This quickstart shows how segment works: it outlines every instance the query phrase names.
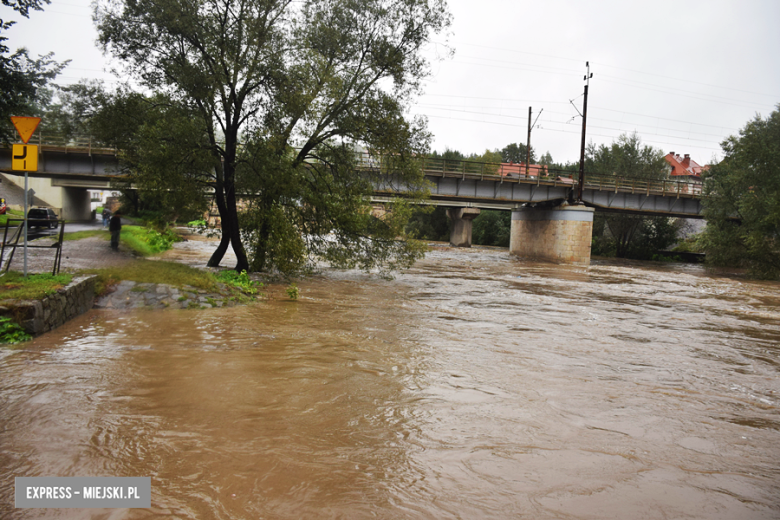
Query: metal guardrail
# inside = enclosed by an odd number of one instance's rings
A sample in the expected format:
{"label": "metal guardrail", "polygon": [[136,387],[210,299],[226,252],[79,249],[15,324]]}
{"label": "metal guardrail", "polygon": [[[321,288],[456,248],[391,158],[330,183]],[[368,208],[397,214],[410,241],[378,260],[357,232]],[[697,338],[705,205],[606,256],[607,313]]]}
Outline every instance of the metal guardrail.
{"label": "metal guardrail", "polygon": [[[422,158],[422,169],[426,175],[467,179],[492,180],[502,182],[528,183],[549,186],[576,186],[577,180],[571,171],[549,168],[529,167],[528,172],[524,166],[517,164],[507,164],[462,160],[453,160]],[[605,175],[599,175],[586,172],[585,188],[600,191],[609,191],[644,195],[679,196],[697,198],[702,196],[702,183],[662,179],[645,180]],[[359,165],[364,168],[386,168],[390,166],[367,154],[363,154],[359,161]]]}
{"label": "metal guardrail", "polygon": [[47,134],[39,131],[34,133],[28,142],[28,144],[39,146],[42,151],[45,148],[60,151],[85,151],[89,154],[95,153],[115,155],[119,152],[116,148],[107,146],[101,143],[90,136],[76,136],[67,138],[60,136]]}
{"label": "metal guardrail", "polygon": [[[62,257],[62,249],[65,221],[61,220],[54,221],[46,219],[24,218],[8,218],[6,222],[2,242],[0,245],[0,267],[2,267],[6,249],[12,250],[4,266],[4,270],[7,274],[9,270],[17,248],[25,247],[29,249],[55,249],[55,254],[52,271],[52,275],[59,274]],[[52,222],[57,222],[59,229],[58,237],[56,242],[48,246],[44,246],[27,244],[19,244],[19,240],[22,238],[25,220],[28,226],[30,222],[49,225]],[[9,239],[9,229],[12,229],[11,236]],[[17,222],[19,225],[12,225],[11,222]]]}

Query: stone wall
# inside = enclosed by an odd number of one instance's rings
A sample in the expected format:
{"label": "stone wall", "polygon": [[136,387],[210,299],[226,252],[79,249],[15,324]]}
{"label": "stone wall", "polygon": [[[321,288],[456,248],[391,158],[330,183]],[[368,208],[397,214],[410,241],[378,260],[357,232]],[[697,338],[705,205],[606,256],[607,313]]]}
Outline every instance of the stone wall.
{"label": "stone wall", "polygon": [[29,334],[36,336],[57,328],[69,320],[84,313],[93,307],[95,288],[95,276],[74,277],[70,284],[45,297],[41,300],[19,301],[20,302],[8,301],[0,302],[0,314],[14,318]]}
{"label": "stone wall", "polygon": [[524,208],[512,212],[510,243],[510,253],[528,259],[578,265],[590,265],[593,218],[594,209],[581,206],[563,206],[550,209]]}

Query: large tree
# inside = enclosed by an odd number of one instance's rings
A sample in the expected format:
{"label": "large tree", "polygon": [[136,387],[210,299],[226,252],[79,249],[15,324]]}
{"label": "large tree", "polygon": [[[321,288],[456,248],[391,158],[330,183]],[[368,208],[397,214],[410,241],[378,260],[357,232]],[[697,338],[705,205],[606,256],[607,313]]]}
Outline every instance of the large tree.
{"label": "large tree", "polygon": [[739,131],[739,136],[731,136],[722,143],[725,158],[703,173],[704,191],[703,205],[707,226],[700,241],[707,253],[707,262],[718,266],[733,265],[746,267],[751,275],[761,278],[776,279],[780,277],[780,178],[780,107],[765,118],[757,116]]}
{"label": "large tree", "polygon": [[[446,29],[450,20],[444,0],[123,0],[99,4],[95,14],[101,45],[125,63],[128,74],[145,88],[196,114],[210,155],[214,179],[211,186],[222,221],[222,241],[208,264],[217,266],[230,244],[238,258],[236,270],[250,268],[241,235],[251,244],[252,268],[289,267],[287,260],[308,255],[324,257],[337,265],[371,267],[382,261],[408,263],[420,252],[396,239],[402,217],[409,214],[401,204],[381,222],[369,215],[370,178],[357,174],[356,150],[364,150],[375,157],[365,164],[391,169],[398,179],[421,186],[422,176],[416,160],[427,149],[429,138],[421,121],[409,121],[404,115],[428,70],[420,51],[433,34]],[[239,199],[247,210],[239,220]]]}
{"label": "large tree", "polygon": [[[668,217],[650,217],[622,214],[605,214],[597,211],[594,220],[595,254],[614,254],[619,257],[649,258],[655,251],[671,244],[675,239],[676,230]],[[640,180],[656,180],[668,178],[669,168],[662,151],[647,145],[643,145],[638,135],[634,133],[621,135],[609,146],[590,143],[586,150],[585,171],[594,174]],[[602,233],[608,228],[609,234]]]}
{"label": "large tree", "polygon": [[[503,148],[500,153],[504,162],[521,163],[525,164],[527,159],[527,145],[522,143],[511,143]],[[530,154],[530,163],[532,164],[536,163],[536,152],[531,145]]]}

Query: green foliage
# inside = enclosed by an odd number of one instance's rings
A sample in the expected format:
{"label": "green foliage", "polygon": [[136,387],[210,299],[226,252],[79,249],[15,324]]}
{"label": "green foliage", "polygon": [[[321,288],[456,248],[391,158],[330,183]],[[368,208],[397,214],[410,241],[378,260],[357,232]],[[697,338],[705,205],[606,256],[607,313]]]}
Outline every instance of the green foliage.
{"label": "green foliage", "polygon": [[472,243],[479,245],[484,245],[505,247],[509,247],[511,231],[511,211],[489,210],[482,210],[480,214],[474,219],[472,227]]}
{"label": "green foliage", "polygon": [[538,164],[554,167],[555,164],[551,155],[549,151],[544,154],[538,159]]}
{"label": "green foliage", "polygon": [[217,280],[230,287],[236,288],[248,295],[257,295],[263,286],[263,284],[250,279],[246,270],[244,270],[239,273],[234,270],[226,270],[224,271],[220,271],[216,276]]}
{"label": "green foliage", "polygon": [[750,275],[758,278],[769,279],[780,278],[780,171],[780,106],[766,118],[757,116],[739,131],[739,137],[731,136],[721,144],[726,158],[703,173],[704,187],[703,205],[707,226],[699,242],[706,252],[707,263],[717,266],[738,266],[747,268]]}
{"label": "green foliage", "polygon": [[[430,138],[422,119],[410,120],[406,114],[429,68],[421,52],[434,33],[445,31],[451,22],[444,0],[336,2],[258,2],[254,0],[121,0],[103,3],[95,10],[101,46],[124,62],[129,73],[150,95],[123,93],[102,120],[105,133],[118,132],[126,144],[124,158],[137,169],[141,187],[165,197],[171,207],[198,200],[196,193],[212,192],[222,220],[222,240],[208,264],[216,267],[230,244],[238,259],[237,271],[251,267],[292,273],[316,257],[340,266],[399,268],[419,257],[420,245],[404,240],[402,218],[411,214],[401,208],[379,223],[371,220],[366,210],[371,192],[366,172],[356,172],[354,151],[366,150],[385,174],[391,171],[425,195],[418,158],[426,152]],[[252,193],[250,207],[239,220],[237,193]],[[249,240],[249,257],[242,241]]]}
{"label": "green foliage", "polygon": [[648,145],[643,146],[637,133],[630,134],[623,134],[609,146],[603,144],[597,147],[591,142],[586,148],[585,171],[589,173],[614,176],[631,179],[651,180],[668,178],[669,167],[664,157],[664,153],[660,150]]}
{"label": "green foliage", "polygon": [[32,336],[27,333],[21,326],[8,317],[0,317],[0,344],[15,344],[31,340]]}
{"label": "green foliage", "polygon": [[21,272],[10,271],[0,278],[0,300],[8,299],[13,300],[17,300],[40,299],[47,295],[51,294],[70,283],[73,275],[67,274],[52,275],[47,273],[41,274],[30,274],[25,278]]}
{"label": "green foliage", "polygon": [[15,210],[11,209],[7,209],[5,214],[0,216],[0,225],[5,226],[9,218],[14,218],[23,216],[23,211]]}
{"label": "green foliage", "polygon": [[173,262],[153,261],[140,259],[124,264],[120,267],[114,267],[83,270],[87,274],[94,274],[98,276],[98,286],[96,290],[99,295],[104,293],[106,289],[122,280],[127,280],[139,283],[167,284],[180,287],[191,286],[211,292],[217,292],[217,279],[210,273],[181,264]]}
{"label": "green foliage", "polygon": [[[522,163],[526,163],[527,159],[527,145],[520,143],[516,144],[512,143],[503,148],[500,152],[503,162]],[[530,164],[535,164],[537,160],[535,151],[531,145]]]}
{"label": "green foliage", "polygon": [[[15,139],[16,133],[9,121],[10,116],[32,116],[41,114],[40,104],[48,99],[44,87],[64,69],[68,62],[58,63],[52,60],[53,52],[34,60],[30,58],[27,49],[22,48],[12,52],[7,43],[8,37],[3,34],[16,23],[0,19],[0,139],[7,142]],[[2,0],[3,5],[11,8],[25,18],[29,18],[30,10],[43,11],[43,4],[49,4],[50,0]]]}
{"label": "green foliage", "polygon": [[420,206],[414,210],[410,219],[406,226],[406,231],[408,235],[421,240],[440,241],[448,241],[450,236],[451,228],[451,223],[446,213],[446,208],[442,206]]}
{"label": "green foliage", "polygon": [[291,283],[286,289],[286,292],[288,296],[291,300],[297,300],[300,292],[298,287],[295,283]]}
{"label": "green foliage", "polygon": [[614,256],[642,260],[651,260],[658,250],[664,250],[676,242],[680,224],[674,219],[666,217],[651,217],[632,215],[610,214],[597,211],[594,216],[593,239],[591,253],[595,256]]}
{"label": "green foliage", "polygon": [[95,236],[103,236],[107,241],[110,237],[110,233],[108,231],[100,229],[102,230],[87,230],[75,232],[63,233],[63,241],[74,241],[92,237]]}
{"label": "green foliage", "polygon": [[668,256],[659,254],[653,254],[650,260],[654,261],[667,262],[684,262],[683,258],[677,255],[672,256]]}
{"label": "green foliage", "polygon": [[706,253],[701,244],[701,235],[694,235],[688,237],[681,241],[677,244],[673,251],[677,252],[686,253]]}
{"label": "green foliage", "polygon": [[[678,227],[673,220],[665,217],[649,217],[616,213],[606,213],[597,211],[594,218],[592,254],[600,256],[616,256],[621,258],[650,259],[654,253],[675,243]],[[667,178],[669,169],[662,151],[641,143],[641,139],[635,133],[630,135],[624,134],[609,146],[605,145],[596,146],[591,142],[586,149],[585,171],[589,173],[646,180]]]}
{"label": "green foliage", "polygon": [[137,253],[143,256],[150,256],[171,249],[172,244],[181,240],[172,230],[166,229],[161,232],[149,227],[126,225],[122,227],[120,236],[121,242],[129,247]]}

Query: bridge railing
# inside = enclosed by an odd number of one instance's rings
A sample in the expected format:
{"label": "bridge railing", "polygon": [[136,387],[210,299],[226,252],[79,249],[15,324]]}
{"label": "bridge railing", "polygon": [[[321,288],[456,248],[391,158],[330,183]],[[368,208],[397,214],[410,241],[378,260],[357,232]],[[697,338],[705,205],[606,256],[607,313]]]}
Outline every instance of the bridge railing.
{"label": "bridge railing", "polygon": [[702,195],[702,183],[686,181],[666,180],[646,180],[589,174],[586,173],[585,180],[585,187],[600,191],[629,192],[635,194],[651,194],[687,196],[693,196],[698,197]]}
{"label": "bridge railing", "polygon": [[95,150],[116,154],[117,150],[97,141],[92,136],[80,136],[64,137],[60,135],[50,134],[42,132],[36,131],[29,140],[29,144],[39,145],[42,148],[71,149],[86,150],[90,151]]}
{"label": "bridge railing", "polygon": [[[543,184],[572,185],[577,182],[576,174],[570,171],[551,168],[541,165],[529,165],[528,168],[520,164],[495,163],[470,160],[456,160],[425,157],[421,158],[423,171],[428,175],[451,177],[491,179],[504,181]],[[702,193],[702,183],[698,182],[671,180],[644,180],[613,176],[585,173],[585,188],[602,191],[627,192],[637,194],[672,195],[692,197],[699,197]],[[30,140],[30,143],[54,148],[98,150],[116,154],[116,149],[106,147],[89,136],[77,136],[69,138],[36,132]],[[369,169],[392,169],[391,156],[379,156],[365,152],[358,152],[357,161],[359,167]]]}
{"label": "bridge railing", "polygon": [[[531,165],[527,168],[520,164],[493,163],[465,160],[452,160],[424,158],[422,168],[427,175],[468,178],[492,176],[515,182],[559,185],[564,184],[575,185],[578,175],[568,170],[555,169],[540,165]],[[669,179],[642,179],[585,173],[585,187],[593,190],[652,195],[672,195],[692,197],[700,197],[702,193],[702,182]]]}

